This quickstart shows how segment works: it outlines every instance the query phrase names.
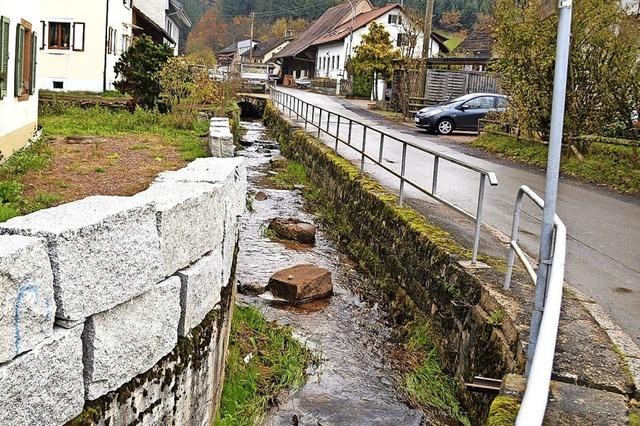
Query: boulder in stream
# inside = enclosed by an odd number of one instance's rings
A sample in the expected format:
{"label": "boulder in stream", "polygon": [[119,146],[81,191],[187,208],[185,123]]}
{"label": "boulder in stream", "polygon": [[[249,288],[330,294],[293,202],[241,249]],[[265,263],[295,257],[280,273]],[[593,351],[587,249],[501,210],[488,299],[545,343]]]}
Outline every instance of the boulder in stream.
{"label": "boulder in stream", "polygon": [[294,305],[300,305],[315,300],[326,298],[333,294],[333,287],[331,273],[326,269],[311,265],[306,264],[295,266],[275,273],[269,280],[268,290],[270,290],[274,297],[285,300]]}
{"label": "boulder in stream", "polygon": [[317,226],[304,222],[294,218],[282,219],[284,218],[276,218],[271,221],[268,228],[274,232],[278,237],[283,239],[297,242],[303,244],[314,244],[316,239]]}

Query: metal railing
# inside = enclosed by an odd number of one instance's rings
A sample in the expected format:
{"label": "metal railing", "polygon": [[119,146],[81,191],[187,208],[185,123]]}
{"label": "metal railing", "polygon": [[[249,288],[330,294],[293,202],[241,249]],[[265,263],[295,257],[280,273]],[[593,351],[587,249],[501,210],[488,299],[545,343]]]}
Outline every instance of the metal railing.
{"label": "metal railing", "polygon": [[[556,214],[554,222],[555,230],[553,256],[551,262],[551,271],[546,288],[536,288],[536,299],[534,309],[542,315],[534,315],[532,320],[530,342],[527,357],[527,386],[516,421],[517,426],[541,425],[543,421],[548,399],[549,388],[552,375],[553,364],[562,302],[566,253],[566,227]],[[507,272],[504,283],[504,289],[509,290],[516,256],[521,260],[533,282],[537,283],[537,274],[518,242],[519,227],[524,197],[530,198],[539,208],[544,209],[544,200],[527,186],[522,186],[518,193],[515,206],[508,262]],[[541,318],[538,324],[537,318]]]}
{"label": "metal railing", "polygon": [[[491,186],[498,186],[498,181],[495,173],[477,167],[455,158],[398,138],[358,121],[308,103],[290,94],[271,88],[271,99],[280,107],[284,115],[288,112],[290,119],[295,115],[296,119],[304,121],[304,128],[307,132],[309,125],[317,129],[317,136],[319,140],[323,133],[335,140],[334,150],[338,153],[340,143],[360,154],[360,170],[364,171],[366,159],[370,161],[393,176],[399,179],[399,200],[400,206],[404,204],[406,184],[475,222],[475,229],[472,259],[471,264],[475,266],[477,261],[484,206],[485,189],[487,180]],[[438,182],[441,160],[478,173],[480,178],[477,202],[475,215],[466,211],[438,195]],[[407,177],[407,151],[409,147],[429,155],[433,156],[433,166],[431,188],[425,188]],[[383,163],[385,143],[400,143],[402,147],[402,159],[399,173]],[[366,149],[367,137],[373,134],[379,135],[379,151],[377,157],[368,154]],[[360,148],[353,143],[353,131],[355,126],[361,126],[363,135],[359,144]],[[347,136],[346,140],[341,137],[340,129],[347,129]],[[336,120],[335,133],[332,133],[331,124],[332,117]]]}

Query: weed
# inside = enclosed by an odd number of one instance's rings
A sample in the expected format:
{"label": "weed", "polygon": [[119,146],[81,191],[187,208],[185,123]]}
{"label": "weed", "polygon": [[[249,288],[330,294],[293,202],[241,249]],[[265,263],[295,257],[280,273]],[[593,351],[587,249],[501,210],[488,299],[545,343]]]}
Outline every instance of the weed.
{"label": "weed", "polygon": [[504,310],[499,308],[500,309],[493,310],[487,318],[486,323],[492,326],[499,326],[501,325],[503,321],[505,316],[505,312]]}
{"label": "weed", "polygon": [[17,208],[9,204],[0,203],[0,223],[4,222],[12,218],[20,215],[21,213]]}
{"label": "weed", "polygon": [[97,167],[93,170],[97,173],[105,173],[106,171],[106,169],[102,167]]}
{"label": "weed", "polygon": [[294,185],[304,185],[308,184],[309,180],[305,167],[299,163],[290,161],[286,163],[286,166],[275,175],[272,179],[275,184],[282,189],[294,189]]}
{"label": "weed", "polygon": [[43,193],[36,196],[35,201],[38,205],[38,207],[43,208],[48,208],[53,206],[59,203],[62,198],[60,195],[54,194]]}
{"label": "weed", "polygon": [[253,195],[249,194],[248,194],[246,198],[246,210],[250,213],[254,213],[255,211],[254,203],[254,199]]}
{"label": "weed", "polygon": [[[291,329],[267,321],[258,309],[251,307],[238,307],[235,311],[233,319],[226,370],[226,378],[223,390],[221,408],[214,424],[218,426],[251,425],[260,423],[271,403],[278,395],[286,391],[296,389],[304,383],[306,367],[312,360],[309,351],[293,338]],[[249,353],[254,355],[249,361],[245,362]]]}
{"label": "weed", "polygon": [[520,407],[520,401],[512,396],[497,396],[492,403],[487,421],[487,426],[507,426],[515,424],[516,417]]}
{"label": "weed", "polygon": [[436,349],[432,349],[427,355],[423,363],[414,371],[405,376],[405,384],[410,396],[416,400],[419,404],[426,406],[434,407],[448,413],[452,417],[465,426],[470,426],[469,420],[464,412],[455,396],[456,385],[455,381],[446,374],[440,366]]}

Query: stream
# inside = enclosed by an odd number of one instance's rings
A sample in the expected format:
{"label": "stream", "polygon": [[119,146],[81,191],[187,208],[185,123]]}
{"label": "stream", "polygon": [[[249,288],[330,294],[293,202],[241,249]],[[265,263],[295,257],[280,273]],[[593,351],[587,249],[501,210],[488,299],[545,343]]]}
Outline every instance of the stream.
{"label": "stream", "polygon": [[259,307],[268,319],[292,327],[295,336],[310,348],[320,360],[317,366],[310,367],[306,384],[302,388],[283,398],[267,417],[266,425],[420,425],[429,423],[422,412],[409,407],[397,387],[402,380],[394,369],[390,353],[397,346],[391,341],[392,331],[383,321],[384,314],[377,305],[368,303],[359,297],[355,289],[364,287],[366,279],[347,256],[343,255],[319,228],[315,247],[305,247],[273,241],[262,234],[271,219],[293,217],[314,224],[314,217],[303,209],[304,201],[301,191],[271,189],[267,182],[271,160],[280,155],[272,141],[268,141],[263,125],[258,122],[246,122],[242,124],[247,132],[244,141],[251,145],[238,154],[247,158],[250,192],[262,191],[269,197],[263,201],[253,200],[253,212],[246,212],[241,229],[237,274],[239,287],[265,287],[273,273],[295,265],[308,263],[330,270],[333,280],[334,294],[331,298],[295,307],[262,296],[238,295],[239,302]]}

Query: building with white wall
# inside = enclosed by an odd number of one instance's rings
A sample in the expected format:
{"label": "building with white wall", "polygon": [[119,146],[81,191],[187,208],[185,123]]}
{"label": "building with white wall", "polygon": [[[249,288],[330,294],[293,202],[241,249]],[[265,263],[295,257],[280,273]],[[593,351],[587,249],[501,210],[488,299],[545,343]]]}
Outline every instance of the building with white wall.
{"label": "building with white wall", "polygon": [[181,32],[193,26],[182,5],[178,0],[133,0],[134,12],[134,24],[144,33],[151,36],[156,43],[165,43],[171,45],[174,49],[174,55],[178,55],[181,49],[180,42],[181,36]]}
{"label": "building with white wall", "polygon": [[[348,58],[355,56],[357,47],[362,43],[363,36],[368,33],[370,25],[374,22],[383,26],[389,34],[394,48],[413,58],[420,58],[422,54],[424,36],[418,31],[412,27],[399,4],[391,4],[357,15],[353,21],[353,27],[351,21],[346,22],[314,41],[312,45],[317,47],[315,76],[333,79],[347,78],[345,67]],[[447,52],[443,37],[432,33],[429,57],[436,57],[442,52]],[[416,37],[415,43],[409,49],[408,40],[412,35]]]}
{"label": "building with white wall", "polygon": [[124,51],[129,47],[132,37],[132,7],[131,0],[101,0],[97,1],[75,0],[42,0],[42,18],[38,24],[40,32],[46,36],[41,39],[39,49],[40,64],[38,75],[41,82],[40,88],[52,90],[101,92],[114,89],[113,83],[117,80],[114,67]]}
{"label": "building with white wall", "polygon": [[43,37],[40,28],[40,0],[23,0],[19,1],[0,1],[0,162],[7,158],[15,151],[24,147],[33,136],[37,129],[38,115],[38,92],[39,82],[36,75],[38,62],[37,52],[40,41]]}

